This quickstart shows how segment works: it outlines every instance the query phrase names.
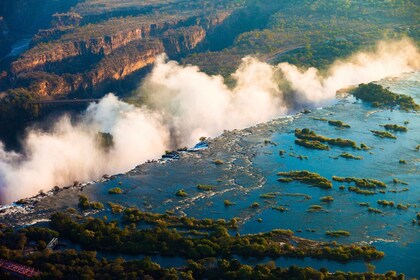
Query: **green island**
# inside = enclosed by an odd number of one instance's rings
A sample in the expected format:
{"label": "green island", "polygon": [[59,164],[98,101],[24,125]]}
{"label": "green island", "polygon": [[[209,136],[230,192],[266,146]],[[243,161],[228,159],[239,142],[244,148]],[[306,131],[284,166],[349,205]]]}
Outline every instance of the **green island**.
{"label": "green island", "polygon": [[175,194],[175,195],[179,197],[184,197],[188,196],[188,193],[183,189],[178,190]]}
{"label": "green island", "polygon": [[308,160],[308,156],[300,155],[298,155],[294,153],[289,153],[289,156],[302,160]]}
{"label": "green island", "polygon": [[400,180],[396,178],[393,178],[393,183],[395,184],[408,185],[408,183],[404,181]]}
{"label": "green island", "polygon": [[307,128],[305,128],[301,130],[299,129],[295,129],[295,133],[294,133],[296,138],[305,140],[318,141],[323,143],[327,143],[334,146],[345,147],[349,147],[357,149],[360,149],[355,141],[350,140],[346,139],[336,138],[330,138],[320,135],[316,134],[316,132],[311,130]]}
{"label": "green island", "polygon": [[224,163],[224,161],[219,159],[216,159],[212,162],[216,165],[223,165]]}
{"label": "green island", "polygon": [[[196,260],[202,258],[234,255],[245,256],[262,256],[277,257],[282,256],[295,257],[308,256],[316,258],[342,261],[357,260],[372,260],[381,258],[385,255],[371,246],[347,245],[340,245],[333,243],[317,242],[297,237],[289,230],[275,230],[265,233],[232,236],[222,222],[210,219],[200,220],[178,216],[175,220],[188,219],[193,219],[198,226],[189,228],[199,229],[203,226],[209,232],[209,237],[192,237],[188,232],[184,233],[178,230],[178,227],[168,226],[172,224],[173,217],[165,214],[142,213],[141,217],[152,217],[159,216],[161,222],[151,221],[154,227],[141,229],[131,226],[120,228],[117,221],[106,221],[102,219],[89,217],[78,222],[66,213],[56,213],[51,216],[50,227],[62,237],[82,246],[85,250],[91,250],[118,253],[155,255],[157,251],[162,256],[177,256],[189,258]],[[181,223],[179,227],[184,227],[185,223]]]}
{"label": "green island", "polygon": [[372,133],[376,136],[382,138],[397,139],[397,137],[393,134],[386,131],[371,130]]}
{"label": "green island", "polygon": [[234,218],[227,222],[223,219],[217,220],[206,219],[200,220],[193,218],[188,218],[185,216],[180,217],[166,213],[164,214],[157,214],[148,212],[144,212],[136,208],[126,208],[122,214],[122,224],[141,224],[143,223],[151,225],[171,227],[190,229],[210,229],[216,226],[216,225],[220,225],[229,229],[237,229],[238,218]]}
{"label": "green island", "polygon": [[394,124],[384,124],[386,125],[382,125],[386,130],[390,130],[396,132],[406,132],[408,131],[407,127],[403,126],[401,126]]}
{"label": "green island", "polygon": [[389,192],[394,193],[399,193],[409,191],[409,188],[404,188],[400,190],[394,190],[396,189],[392,190],[387,191]]}
{"label": "green island", "polygon": [[328,122],[329,120],[327,118],[319,117],[311,117],[312,119],[324,122]]}
{"label": "green island", "polygon": [[308,212],[312,213],[321,212],[328,212],[326,209],[325,211],[321,205],[311,205],[307,211]]}
{"label": "green island", "polygon": [[[316,173],[311,172],[307,171],[291,171],[289,172],[280,172],[276,175],[278,176],[282,176],[283,177],[292,179],[293,181],[297,181],[301,183],[309,185],[326,189],[331,189],[332,187],[332,182],[326,178]],[[278,179],[279,180],[283,178]]]}
{"label": "green island", "polygon": [[378,214],[382,214],[384,213],[380,210],[376,208],[370,207],[368,208],[368,212]]}
{"label": "green island", "polygon": [[[312,255],[318,258],[345,261],[355,259],[372,260],[382,258],[383,254],[371,246],[339,245],[335,243],[317,242],[295,237],[291,231],[283,230],[275,230],[269,233],[234,237],[217,227],[209,237],[184,237],[179,232],[161,227],[144,231],[131,228],[120,229],[115,221],[106,223],[103,219],[86,218],[78,223],[66,214],[56,213],[51,216],[50,228],[32,226],[16,230],[0,224],[0,258],[6,258],[17,263],[33,267],[40,271],[36,279],[73,279],[74,275],[79,275],[86,279],[166,279],[254,279],[262,277],[269,279],[287,279],[309,277],[319,279],[358,279],[367,276],[377,279],[404,279],[404,274],[397,275],[396,271],[390,271],[385,274],[329,272],[325,269],[301,268],[294,266],[287,268],[278,268],[272,261],[254,266],[241,264],[238,260],[229,258],[230,254],[239,251],[241,255],[258,255],[260,251],[267,251],[275,255],[279,254],[294,257]],[[147,257],[132,261],[124,261],[121,257],[111,261],[97,256],[97,249],[108,251],[149,251],[166,243],[163,247],[180,248],[179,255],[192,254],[196,256],[210,256],[210,258],[192,258],[187,260],[184,267],[164,268]],[[56,237],[69,239],[87,249],[78,251],[73,249],[53,250],[45,247],[48,241]],[[192,251],[190,246],[195,243],[199,243],[196,251]],[[222,242],[229,244],[228,248],[216,246]],[[12,279],[6,274],[0,273],[3,279]],[[32,254],[24,254],[22,250],[31,250]],[[155,231],[159,232],[156,237],[149,234]],[[224,256],[220,258],[212,257],[219,254]],[[139,242],[147,239],[147,242]]]}
{"label": "green island", "polygon": [[409,204],[403,205],[405,204],[398,204],[397,207],[397,209],[403,210],[407,210],[410,206]]}
{"label": "green island", "polygon": [[83,195],[79,195],[79,200],[78,205],[82,210],[86,210],[90,209],[95,210],[100,210],[104,208],[104,206],[102,203],[93,201],[94,202],[90,202],[87,196]]}
{"label": "green island", "polygon": [[258,202],[254,202],[250,205],[250,209],[251,208],[255,209],[260,207],[260,204]]}
{"label": "green island", "polygon": [[400,159],[399,162],[401,164],[407,164],[407,161],[403,159]]}
{"label": "green island", "polygon": [[122,194],[123,192],[123,190],[121,188],[117,187],[110,189],[108,191],[109,194]]}
{"label": "green island", "polygon": [[368,195],[372,195],[376,194],[376,192],[368,190],[361,189],[358,187],[353,186],[349,186],[348,189],[348,191],[353,192],[359,194]]}
{"label": "green island", "polygon": [[341,121],[337,120],[328,120],[328,124],[334,126],[342,128],[350,128],[351,126]]}
{"label": "green island", "polygon": [[277,197],[277,194],[275,193],[264,193],[266,194],[262,194],[261,193],[260,198],[267,199],[272,199]]}
{"label": "green island", "polygon": [[282,206],[272,206],[272,209],[275,210],[282,212],[287,211],[288,211],[288,209]]}
{"label": "green island", "polygon": [[319,141],[315,140],[297,139],[295,140],[295,144],[306,148],[321,150],[330,150],[330,147],[327,145],[323,144]]}
{"label": "green island", "polygon": [[383,182],[378,180],[365,178],[346,177],[342,177],[334,176],[332,177],[333,181],[345,183],[355,183],[357,187],[370,188],[374,188],[378,187],[381,188],[385,188],[388,186]]}
{"label": "green island", "polygon": [[122,213],[125,208],[121,205],[115,203],[109,202],[108,203],[109,207],[110,205],[111,211],[113,214],[117,214]]}
{"label": "green island", "polygon": [[361,156],[356,156],[347,152],[342,152],[344,153],[340,154],[340,157],[347,158],[345,159],[350,159],[363,160],[363,157]]}
{"label": "green island", "polygon": [[285,194],[279,194],[279,196],[294,197],[303,197],[305,200],[309,200],[313,198],[312,197],[306,194],[296,193],[287,193]]}
{"label": "green island", "polygon": [[350,236],[350,233],[347,231],[342,230],[339,230],[335,231],[328,231],[327,230],[326,235],[331,237],[335,237]]}
{"label": "green island", "polygon": [[382,200],[378,200],[377,202],[379,205],[386,206],[394,207],[395,203],[392,201]]}
{"label": "green island", "polygon": [[206,191],[210,191],[214,190],[215,187],[211,185],[198,184],[196,187],[198,190]]}
{"label": "green island", "polygon": [[361,143],[360,146],[361,149],[364,150],[370,150],[370,147],[363,143]]}
{"label": "green island", "polygon": [[226,207],[235,205],[237,204],[228,200],[224,200],[224,204]]}
{"label": "green island", "polygon": [[393,108],[397,106],[402,110],[409,111],[413,110],[418,112],[420,109],[420,105],[416,103],[412,97],[407,95],[401,94],[396,94],[392,92],[388,89],[376,84],[372,83],[366,84],[361,84],[355,89],[349,92],[354,96],[362,101],[371,103],[373,107],[378,107],[380,108],[389,107]]}
{"label": "green island", "polygon": [[330,202],[334,201],[334,198],[331,196],[323,196],[325,197],[321,197],[320,200],[320,201],[329,203]]}

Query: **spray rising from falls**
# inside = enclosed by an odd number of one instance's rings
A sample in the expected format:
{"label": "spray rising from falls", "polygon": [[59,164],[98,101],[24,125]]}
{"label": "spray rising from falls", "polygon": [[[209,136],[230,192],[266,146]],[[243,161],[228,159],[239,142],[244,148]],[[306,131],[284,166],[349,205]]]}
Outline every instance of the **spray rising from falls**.
{"label": "spray rising from falls", "polygon": [[[290,113],[292,109],[278,85],[287,82],[293,90],[295,102],[313,106],[328,104],[334,99],[336,90],[351,85],[397,75],[406,72],[420,69],[420,54],[414,45],[407,40],[390,43],[380,43],[374,52],[357,54],[344,61],[338,61],[330,69],[325,77],[321,76],[316,69],[300,70],[295,66],[285,63],[272,66],[252,58],[245,58],[242,64],[233,76],[237,85],[232,89],[227,87],[220,76],[209,76],[199,71],[197,67],[191,66],[183,67],[172,61],[167,62],[163,56],[158,59],[154,68],[139,90],[145,98],[145,104],[139,108],[121,101],[111,94],[107,95],[97,104],[90,105],[78,123],[72,123],[67,115],[58,119],[49,131],[31,130],[23,142],[24,152],[20,154],[6,151],[0,142],[0,203],[7,203],[16,199],[33,195],[43,189],[70,184],[74,181],[88,181],[105,175],[126,171],[145,160],[159,157],[165,149],[187,146],[192,146],[200,136],[216,136],[225,129],[242,128],[272,119]],[[107,133],[113,136],[111,148],[103,147],[98,132]]]}

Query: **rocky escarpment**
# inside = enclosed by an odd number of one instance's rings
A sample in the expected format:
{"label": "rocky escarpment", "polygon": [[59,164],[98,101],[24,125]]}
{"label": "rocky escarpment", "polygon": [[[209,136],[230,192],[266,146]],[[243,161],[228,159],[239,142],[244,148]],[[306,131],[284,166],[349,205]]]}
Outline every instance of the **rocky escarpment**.
{"label": "rocky escarpment", "polygon": [[205,38],[207,32],[200,26],[193,26],[189,27],[183,27],[176,29],[172,29],[165,32],[162,39],[165,49],[166,53],[171,56],[175,56],[184,54],[191,50],[195,49]]}
{"label": "rocky escarpment", "polygon": [[44,99],[50,99],[55,96],[64,96],[72,92],[84,92],[97,86],[102,83],[122,79],[128,75],[154,62],[157,55],[164,52],[164,48],[162,42],[158,40],[142,40],[132,42],[123,48],[119,49],[110,55],[101,60],[94,68],[87,72],[61,75],[39,71],[34,71],[23,73],[19,76],[19,83],[23,86],[27,88],[32,92],[37,92],[38,95]]}
{"label": "rocky escarpment", "polygon": [[[73,40],[66,38],[43,44],[39,44],[27,52],[19,59],[11,64],[11,72],[16,75],[22,72],[26,72],[34,70],[45,70],[45,66],[50,63],[59,62],[73,57],[98,55],[105,56],[110,54],[117,49],[128,44],[133,41],[143,39],[149,37],[153,34],[170,27],[179,23],[179,20],[170,21],[156,22],[141,25],[137,28],[123,30],[116,33],[102,36],[92,37],[86,39],[78,37]],[[85,32],[95,33],[89,30],[80,30],[81,33]]]}
{"label": "rocky escarpment", "polygon": [[[135,76],[142,69],[153,63],[159,54],[165,53],[172,59],[178,59],[190,53],[206,49],[209,34],[214,34],[215,30],[226,22],[235,10],[242,8],[236,0],[223,0],[215,2],[204,0],[147,0],[143,1],[131,0],[121,0],[110,2],[106,0],[70,0],[74,2],[67,10],[58,5],[49,17],[51,21],[48,28],[40,29],[30,42],[28,50],[10,63],[5,76],[10,86],[9,94],[14,94],[13,88],[38,98],[45,99],[64,98],[69,95],[81,97],[100,96],[111,90],[123,88],[129,88],[116,81],[125,80],[134,84]],[[65,0],[55,0],[60,3]]]}
{"label": "rocky escarpment", "polygon": [[[17,60],[13,62],[10,69],[11,75],[15,77],[16,83],[19,87],[23,87],[43,98],[51,98],[55,96],[64,96],[75,91],[90,96],[90,90],[104,83],[123,79],[135,72],[153,63],[157,55],[166,53],[173,58],[178,57],[199,49],[205,41],[207,34],[220,24],[230,15],[225,11],[220,13],[214,13],[208,16],[193,15],[189,17],[180,16],[175,17],[168,15],[151,20],[144,17],[136,17],[128,19],[116,19],[93,26],[64,26],[64,15],[56,15],[59,27],[40,32],[36,38],[41,41],[24,54]],[[59,37],[55,40],[42,42],[46,38]],[[79,17],[73,14],[72,18],[77,21]],[[69,24],[79,24],[71,19]],[[123,25],[124,29],[120,29]]]}

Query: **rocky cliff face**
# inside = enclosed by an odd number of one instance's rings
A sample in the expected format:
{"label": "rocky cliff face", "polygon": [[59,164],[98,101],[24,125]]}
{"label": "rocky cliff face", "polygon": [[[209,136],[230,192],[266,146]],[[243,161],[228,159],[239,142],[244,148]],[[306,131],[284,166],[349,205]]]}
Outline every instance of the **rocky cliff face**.
{"label": "rocky cliff face", "polygon": [[206,31],[200,26],[193,26],[189,27],[183,27],[166,31],[163,35],[163,39],[162,39],[165,49],[166,53],[170,56],[176,56],[184,54],[194,49],[204,40],[206,35]]}
{"label": "rocky cliff face", "polygon": [[[54,96],[64,96],[73,92],[85,92],[89,89],[94,88],[103,83],[122,79],[154,62],[157,55],[165,52],[171,57],[179,57],[199,48],[206,38],[207,32],[211,30],[226,18],[228,14],[224,13],[220,16],[181,18],[157,22],[149,22],[134,29],[122,30],[111,35],[98,36],[94,38],[64,41],[60,40],[44,43],[39,43],[11,64],[10,71],[12,76],[16,77],[17,84],[23,85],[43,98],[48,98]],[[53,34],[58,32],[67,33],[66,27],[61,26],[49,31],[42,31],[49,36],[58,36]],[[81,68],[77,68],[75,60],[83,61]],[[75,67],[70,72],[65,69],[67,64]],[[90,65],[87,61],[96,61]],[[38,34],[40,39],[43,36]]]}
{"label": "rocky cliff face", "polygon": [[59,62],[73,57],[82,56],[89,56],[96,55],[107,56],[117,49],[127,45],[131,42],[137,40],[144,39],[178,24],[181,20],[173,20],[142,25],[134,29],[123,30],[111,35],[100,36],[85,39],[81,38],[76,38],[79,40],[68,40],[62,41],[58,40],[45,44],[39,44],[27,52],[20,58],[11,64],[11,72],[16,75],[20,73],[35,70],[45,70],[45,66],[50,63]]}
{"label": "rocky cliff face", "polygon": [[[66,96],[73,93],[87,97],[94,88],[103,88],[103,95],[107,90],[103,85],[127,78],[155,61],[156,56],[166,52],[170,58],[179,58],[191,52],[200,50],[204,47],[209,34],[228,20],[234,10],[229,3],[235,0],[225,0],[214,3],[206,0],[186,1],[146,0],[142,2],[129,1],[136,9],[127,7],[124,1],[109,2],[104,0],[68,0],[74,4],[64,6],[73,8],[67,10],[62,7],[64,0],[55,0],[56,4],[44,4],[59,12],[48,17],[51,21],[47,29],[40,29],[31,41],[29,50],[10,64],[7,76],[14,88],[22,88],[40,98],[46,99]],[[17,0],[13,7],[26,6],[19,14],[26,13],[34,0]],[[47,0],[39,0],[41,5]],[[11,7],[11,0],[6,0]],[[103,4],[97,7],[96,2]]]}

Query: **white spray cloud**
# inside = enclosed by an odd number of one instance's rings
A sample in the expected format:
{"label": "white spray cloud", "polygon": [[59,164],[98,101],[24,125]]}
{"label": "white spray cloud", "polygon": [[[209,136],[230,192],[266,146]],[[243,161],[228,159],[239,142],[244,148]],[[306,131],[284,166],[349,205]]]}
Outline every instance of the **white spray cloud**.
{"label": "white spray cloud", "polygon": [[392,42],[379,42],[374,52],[361,52],[354,55],[345,60],[336,61],[330,68],[326,76],[322,76],[316,68],[310,68],[306,70],[300,70],[296,66],[285,63],[279,64],[279,67],[290,84],[292,88],[296,91],[296,98],[298,102],[310,104],[321,105],[335,97],[336,91],[349,86],[379,80],[387,77],[400,75],[402,73],[420,69],[420,54],[416,46],[408,39]]}
{"label": "white spray cloud", "polygon": [[141,90],[147,94],[147,102],[151,107],[163,112],[165,120],[180,142],[187,145],[192,145],[201,136],[213,136],[219,134],[225,129],[241,128],[271,119],[287,112],[287,108],[283,102],[282,94],[275,81],[275,68],[249,57],[243,59],[243,63],[233,75],[237,82],[237,86],[233,89],[228,89],[221,76],[209,76],[201,72],[194,66],[183,67],[172,61],[165,63],[163,56],[158,59],[157,64]]}
{"label": "white spray cloud", "polygon": [[[86,181],[99,178],[104,174],[116,173],[126,171],[141,162],[158,157],[167,145],[169,137],[167,130],[162,124],[159,115],[144,108],[138,108],[120,101],[114,95],[108,95],[102,99],[99,104],[92,104],[85,113],[83,120],[76,124],[72,124],[69,117],[65,116],[59,119],[53,126],[49,132],[34,130],[30,131],[23,144],[25,155],[21,155],[11,152],[6,152],[0,146],[0,202],[5,203],[19,198],[36,194],[40,190],[47,190],[56,185],[61,186],[70,184],[74,181]],[[113,135],[114,146],[111,150],[107,151],[98,144],[98,132],[107,132]]]}
{"label": "white spray cloud", "polygon": [[[24,141],[22,154],[6,151],[0,141],[0,204],[36,194],[41,189],[47,190],[56,185],[61,186],[70,184],[74,181],[86,181],[98,178],[104,174],[111,174],[126,171],[145,160],[159,157],[165,149],[193,145],[200,136],[216,136],[226,129],[242,128],[272,119],[290,112],[278,85],[278,79],[283,78],[295,91],[297,101],[315,106],[333,101],[336,90],[351,85],[375,80],[409,71],[420,69],[419,53],[415,46],[407,40],[393,43],[381,43],[375,52],[356,54],[347,60],[336,62],[328,72],[326,77],[321,76],[315,68],[303,71],[285,62],[275,67],[251,58],[244,58],[242,64],[233,75],[237,83],[233,89],[226,87],[221,76],[209,76],[193,66],[181,66],[172,61],[167,62],[164,56],[159,57],[152,72],[146,79],[140,90],[146,101],[144,105],[139,108],[120,101],[110,93],[97,104],[91,104],[78,123],[72,123],[67,115],[58,119],[49,131],[31,130]],[[102,148],[98,143],[98,132],[105,132],[113,135],[114,146],[108,150]]]}

